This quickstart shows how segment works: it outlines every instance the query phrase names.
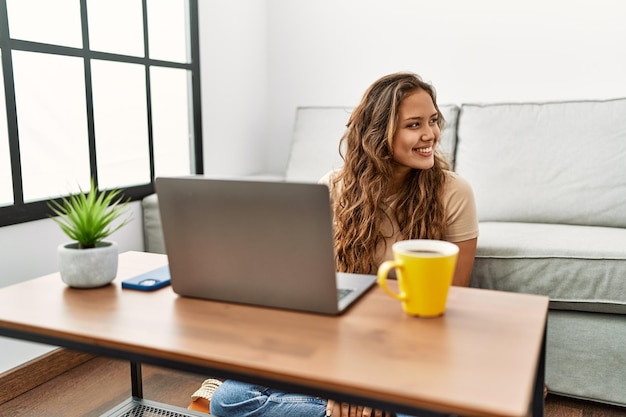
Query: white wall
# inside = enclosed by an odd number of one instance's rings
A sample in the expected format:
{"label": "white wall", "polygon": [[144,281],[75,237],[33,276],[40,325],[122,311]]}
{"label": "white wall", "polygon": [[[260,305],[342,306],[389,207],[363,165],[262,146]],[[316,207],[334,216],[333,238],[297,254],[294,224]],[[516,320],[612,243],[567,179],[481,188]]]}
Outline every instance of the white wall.
{"label": "white wall", "polygon": [[269,126],[267,168],[271,171],[282,171],[286,167],[295,108],[304,105],[356,105],[369,84],[379,77],[388,73],[405,70],[416,72],[436,86],[440,103],[557,100],[626,97],[626,55],[623,51],[626,40],[623,6],[619,0],[336,0],[268,0],[269,52]]}
{"label": "white wall", "polygon": [[[2,274],[0,278],[0,287],[2,287],[58,271],[56,246],[71,241],[50,218],[16,225],[7,226],[0,228],[0,265],[2,265]],[[111,240],[118,242],[120,252],[132,250],[143,251],[143,222],[140,202],[131,202],[128,212],[132,219],[130,223],[110,236]]]}
{"label": "white wall", "polygon": [[200,28],[202,103],[204,165],[206,174],[242,175],[264,171],[267,148],[267,106],[268,70],[266,1],[257,0],[199,0]]}

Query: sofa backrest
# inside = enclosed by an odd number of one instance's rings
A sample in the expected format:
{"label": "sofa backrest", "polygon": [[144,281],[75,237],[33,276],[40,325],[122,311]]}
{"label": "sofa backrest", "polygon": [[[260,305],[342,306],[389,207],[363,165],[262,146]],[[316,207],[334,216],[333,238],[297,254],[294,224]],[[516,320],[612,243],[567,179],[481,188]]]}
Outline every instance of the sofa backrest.
{"label": "sofa backrest", "polygon": [[[297,107],[290,154],[285,179],[294,182],[316,182],[330,170],[341,167],[343,163],[339,153],[339,144],[352,110],[352,107]],[[448,158],[452,161],[455,152],[456,134],[456,127],[459,108],[454,105],[441,105],[440,109],[446,121],[446,127],[442,133],[440,148]]]}
{"label": "sofa backrest", "polygon": [[285,176],[287,181],[317,182],[326,172],[341,167],[343,163],[339,153],[339,142],[345,130],[345,126],[351,113],[351,107],[297,107],[289,159]]}
{"label": "sofa backrest", "polygon": [[459,117],[455,170],[471,183],[476,197],[479,220],[575,224],[616,227],[626,227],[626,99],[601,101],[583,101],[512,104],[463,104]]}

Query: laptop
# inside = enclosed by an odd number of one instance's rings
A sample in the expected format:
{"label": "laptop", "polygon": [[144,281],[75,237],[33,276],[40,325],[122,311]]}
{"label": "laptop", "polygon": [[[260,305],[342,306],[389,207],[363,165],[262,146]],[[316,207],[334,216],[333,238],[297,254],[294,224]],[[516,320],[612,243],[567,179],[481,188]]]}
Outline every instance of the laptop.
{"label": "laptop", "polygon": [[341,314],[376,282],[376,276],[335,272],[331,209],[328,186],[321,184],[211,178],[200,176],[186,177],[160,177],[155,179],[166,252],[168,256],[172,287],[175,293],[189,297],[332,315]]}

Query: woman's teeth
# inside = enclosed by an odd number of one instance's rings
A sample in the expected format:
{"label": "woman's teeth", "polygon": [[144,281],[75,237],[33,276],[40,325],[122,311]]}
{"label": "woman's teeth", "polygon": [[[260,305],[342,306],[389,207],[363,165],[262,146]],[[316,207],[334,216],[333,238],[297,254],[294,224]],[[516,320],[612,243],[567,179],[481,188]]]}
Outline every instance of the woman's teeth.
{"label": "woman's teeth", "polygon": [[419,153],[428,153],[432,151],[432,146],[424,148],[414,148],[415,151]]}

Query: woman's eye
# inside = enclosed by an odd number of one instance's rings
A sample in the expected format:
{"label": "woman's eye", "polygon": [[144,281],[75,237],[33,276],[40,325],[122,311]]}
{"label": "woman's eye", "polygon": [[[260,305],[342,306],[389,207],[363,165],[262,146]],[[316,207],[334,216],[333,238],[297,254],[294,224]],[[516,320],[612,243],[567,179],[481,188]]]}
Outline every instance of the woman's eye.
{"label": "woman's eye", "polygon": [[439,119],[437,118],[433,118],[435,119],[431,119],[430,123],[433,124],[437,124]]}
{"label": "woman's eye", "polygon": [[416,128],[420,126],[419,123],[415,122],[417,123],[413,123],[408,126],[410,128]]}

